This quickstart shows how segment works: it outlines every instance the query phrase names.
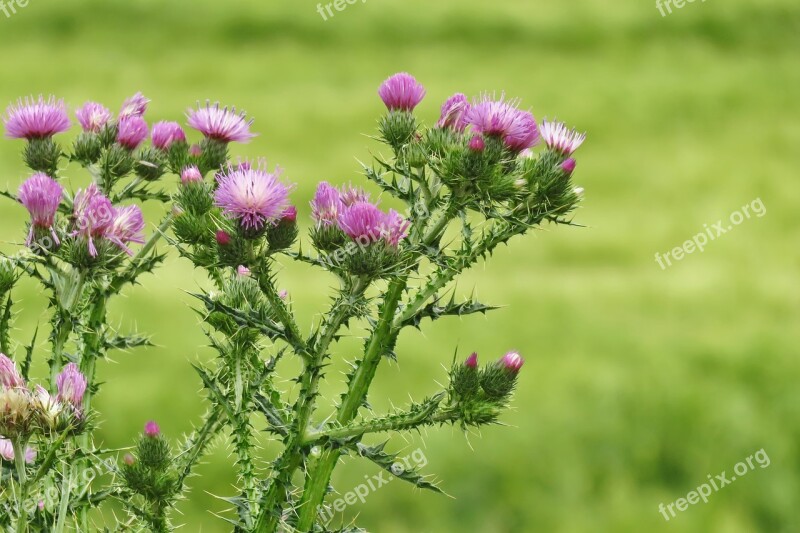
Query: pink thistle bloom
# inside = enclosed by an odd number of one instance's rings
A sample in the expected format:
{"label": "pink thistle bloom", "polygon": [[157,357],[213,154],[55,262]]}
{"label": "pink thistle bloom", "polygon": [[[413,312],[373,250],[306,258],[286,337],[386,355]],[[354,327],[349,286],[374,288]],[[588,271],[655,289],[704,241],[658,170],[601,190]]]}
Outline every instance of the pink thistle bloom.
{"label": "pink thistle bloom", "polygon": [[485,148],[485,142],[482,136],[475,134],[470,140],[468,144],[469,149],[474,152],[482,152]]}
{"label": "pink thistle bloom", "polygon": [[186,136],[184,131],[180,125],[176,122],[161,121],[154,124],[151,131],[151,137],[153,145],[157,148],[164,151],[169,149],[173,143],[180,142],[186,142]]}
{"label": "pink thistle bloom", "polygon": [[98,133],[110,120],[112,116],[110,110],[98,103],[89,101],[84,104],[81,108],[76,111],[76,116],[82,128],[86,132]]}
{"label": "pink thistle bloom", "polygon": [[251,270],[243,265],[239,265],[237,268],[237,275],[241,277],[250,277],[251,275]]}
{"label": "pink thistle bloom", "polygon": [[185,185],[189,183],[196,182],[203,182],[203,177],[196,165],[189,165],[182,170],[180,177],[181,183]]}
{"label": "pink thistle bloom", "polygon": [[127,247],[127,243],[134,243],[143,244],[144,240],[143,229],[145,224],[143,218],[141,210],[137,205],[131,205],[114,209],[114,216],[112,222],[104,231],[103,236],[109,241],[113,243],[128,254],[133,256],[133,252]]}
{"label": "pink thistle bloom", "polygon": [[461,93],[456,93],[447,100],[442,106],[440,119],[437,123],[437,127],[442,128],[450,128],[459,131],[463,131],[467,126],[465,116],[469,109],[470,105],[465,95]]}
{"label": "pink thistle bloom", "polygon": [[285,289],[284,289],[280,291],[278,295],[281,300],[286,300],[286,299],[288,296],[288,291]]}
{"label": "pink thistle bloom", "polygon": [[226,246],[231,242],[231,237],[228,233],[223,230],[217,230],[215,236],[217,243],[222,246]]}
{"label": "pink thistle bloom", "polygon": [[35,173],[20,186],[18,194],[19,200],[31,215],[32,223],[30,231],[25,244],[30,245],[34,235],[34,227],[49,229],[57,245],[59,240],[53,227],[55,216],[61,201],[63,190],[62,186],[44,173]]}
{"label": "pink thistle bloom", "polygon": [[208,100],[206,106],[202,108],[198,102],[198,109],[188,109],[188,122],[189,126],[199,131],[206,137],[227,143],[235,141],[245,143],[256,135],[249,130],[253,120],[247,121],[245,113],[237,113],[235,108],[228,109],[228,107],[220,108],[220,103],[215,103],[213,108]]}
{"label": "pink thistle bloom", "polygon": [[138,92],[124,101],[118,116],[119,120],[133,116],[142,117],[146,111],[147,107],[151,100],[143,96],[142,92]]}
{"label": "pink thistle bloom", "polygon": [[310,204],[312,209],[312,217],[318,226],[332,226],[336,224],[339,218],[346,208],[346,204],[342,201],[340,192],[328,183],[323,181],[319,183],[313,199]]}
{"label": "pink thistle bloom", "polygon": [[393,247],[397,248],[401,240],[407,236],[407,231],[411,223],[400,215],[397,211],[390,209],[388,213],[384,215],[382,236],[387,243]]}
{"label": "pink thistle bloom", "polygon": [[160,427],[156,422],[151,420],[146,423],[144,429],[144,433],[147,437],[152,438],[157,437],[160,433]]}
{"label": "pink thistle bloom", "polygon": [[74,200],[74,212],[77,228],[73,235],[80,235],[86,237],[88,241],[90,255],[96,258],[97,252],[93,241],[94,237],[102,237],[107,229],[113,222],[115,215],[115,210],[110,200],[101,193],[96,184],[92,183],[84,190],[79,190],[76,194]]}
{"label": "pink thistle bloom", "polygon": [[147,123],[141,116],[136,115],[122,118],[118,121],[118,127],[117,142],[124,147],[130,150],[136,149],[145,139],[148,136],[149,130]]}
{"label": "pink thistle bloom", "polygon": [[4,354],[0,353],[0,387],[7,389],[22,388],[26,387],[24,379],[18,371],[15,362]]}
{"label": "pink thistle bloom", "polygon": [[16,106],[10,105],[3,120],[6,130],[6,134],[9,138],[26,139],[46,138],[65,131],[69,130],[71,124],[63,100],[56,100],[54,96],[50,96],[46,101],[41,94],[36,101],[33,97],[26,97],[17,101]]}
{"label": "pink thistle bloom", "polygon": [[198,158],[202,155],[202,151],[201,147],[197,144],[192,144],[189,149],[189,155],[193,157]]}
{"label": "pink thistle bloom", "polygon": [[467,367],[472,369],[477,368],[478,364],[478,356],[477,352],[473,352],[467,359],[464,364]]}
{"label": "pink thistle bloom", "polygon": [[83,399],[87,386],[87,380],[80,371],[75,363],[68,363],[56,378],[56,383],[58,391],[57,400],[69,404],[76,409],[80,410],[82,405]]}
{"label": "pink thistle bloom", "polygon": [[503,367],[514,374],[518,373],[524,364],[524,360],[518,352],[512,351],[509,352],[501,358],[500,362]]}
{"label": "pink thistle bloom", "polygon": [[284,210],[281,214],[280,219],[281,221],[290,222],[296,222],[297,216],[297,210],[295,206],[291,205],[284,209]]}
{"label": "pink thistle bloom", "polygon": [[402,71],[390,77],[381,84],[378,93],[386,106],[391,111],[399,110],[411,112],[419,104],[426,94],[424,87],[411,75]]}
{"label": "pink thistle bloom", "polygon": [[259,230],[266,224],[272,224],[279,220],[283,212],[288,206],[288,198],[289,188],[279,181],[280,169],[276,169],[275,173],[268,173],[260,163],[258,168],[239,169],[229,165],[227,172],[217,176],[218,187],[215,193],[215,206],[222,208],[224,214],[230,218],[238,220],[243,228]]}
{"label": "pink thistle bloom", "polygon": [[341,230],[352,239],[359,241],[366,238],[368,243],[373,242],[378,240],[386,230],[386,215],[374,204],[367,202],[358,202],[345,209],[346,210],[339,216],[338,223]]}
{"label": "pink thistle bloom", "polygon": [[560,165],[561,169],[568,175],[571,175],[574,171],[576,167],[576,161],[572,158],[568,158]]}
{"label": "pink thistle bloom", "polygon": [[367,192],[360,188],[349,185],[342,188],[340,192],[340,197],[345,206],[348,207],[357,202],[369,202],[371,196]]}
{"label": "pink thistle bloom", "polygon": [[[0,437],[0,458],[4,459],[7,461],[11,462],[15,461],[13,445],[12,441],[3,437]],[[25,463],[30,464],[34,462],[36,458],[36,450],[30,447],[26,447],[24,454]]]}
{"label": "pink thistle bloom", "polygon": [[470,124],[475,132],[501,138],[509,149],[516,152],[520,152],[535,145],[539,138],[539,134],[533,114],[518,109],[519,102],[517,100],[505,101],[503,97],[498,100],[493,100],[486,94],[482,99],[474,103],[466,113],[466,122]]}
{"label": "pink thistle bloom", "polygon": [[582,144],[585,140],[586,134],[579,134],[574,130],[569,130],[564,123],[544,120],[540,129],[542,137],[548,148],[563,155],[569,156],[575,152]]}

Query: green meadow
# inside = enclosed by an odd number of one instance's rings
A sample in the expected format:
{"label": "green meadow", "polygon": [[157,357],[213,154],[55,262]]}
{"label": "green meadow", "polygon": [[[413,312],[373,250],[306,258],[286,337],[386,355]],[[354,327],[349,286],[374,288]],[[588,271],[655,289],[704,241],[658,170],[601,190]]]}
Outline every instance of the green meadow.
{"label": "green meadow", "polygon": [[[383,107],[375,92],[381,81],[398,70],[412,72],[429,90],[417,113],[429,125],[438,118],[439,106],[453,92],[493,92],[521,98],[538,119],[555,117],[589,133],[574,178],[586,194],[574,220],[584,227],[545,227],[502,248],[453,287],[459,297],[471,294],[501,308],[484,316],[442,320],[401,335],[397,361],[382,364],[370,399],[377,413],[436,391],[457,348],[460,357],[474,350],[486,361],[515,348],[527,359],[512,408],[500,426],[466,434],[449,426],[393,440],[388,446],[406,456],[418,450],[448,496],[424,493],[396,479],[336,516],[378,533],[794,532],[800,523],[800,174],[800,5],[794,0],[713,0],[689,3],[664,17],[654,3],[575,0],[570,2],[374,0],[356,3],[324,20],[313,1],[34,0],[8,17],[0,10],[0,106],[29,94],[56,94],[75,108],[91,98],[117,110],[123,99],[139,90],[152,99],[147,120],[183,120],[187,107],[210,98],[248,111],[259,137],[232,150],[236,157],[264,157],[294,183],[301,228],[310,227],[308,202],[318,181],[365,183],[359,163],[386,149],[371,138]],[[106,447],[129,446],[146,421],[154,418],[174,441],[198,423],[206,405],[191,362],[213,362],[189,293],[206,284],[202,274],[172,252],[163,268],[113,302],[112,324],[151,334],[156,347],[116,353],[98,369],[104,383],[96,402],[101,425],[97,436]],[[191,481],[192,491],[174,519],[187,531],[223,532],[229,506],[219,498],[235,495],[230,443],[221,438]],[[331,300],[334,277],[283,259],[279,276],[308,332]],[[46,358],[46,300],[28,280],[17,291],[17,341],[27,344],[37,323],[42,322],[37,360],[40,371]],[[769,460],[667,521],[659,511],[725,470],[729,479],[737,463],[763,449]],[[765,208],[688,255],[662,270],[656,259],[758,199]],[[12,254],[25,239],[25,209],[5,199],[0,208],[0,250]],[[364,330],[355,326],[336,348],[325,398],[337,397]],[[0,187],[15,190],[28,174],[19,157],[22,141],[0,141]],[[354,459],[342,462],[334,477],[334,488],[345,494],[377,472],[371,464]],[[265,468],[280,446],[264,438],[262,464]],[[78,167],[63,172],[75,188],[87,183]],[[144,209],[151,227],[160,220],[159,207]],[[283,366],[286,388],[297,364]]]}

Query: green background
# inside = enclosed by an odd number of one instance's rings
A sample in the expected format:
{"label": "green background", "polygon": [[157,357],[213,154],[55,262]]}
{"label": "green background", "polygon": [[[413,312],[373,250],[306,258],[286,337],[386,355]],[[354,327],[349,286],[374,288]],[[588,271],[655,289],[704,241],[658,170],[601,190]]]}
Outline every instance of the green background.
{"label": "green background", "polygon": [[[117,110],[123,99],[139,89],[152,99],[148,120],[182,120],[189,104],[209,98],[247,110],[260,137],[233,150],[236,155],[266,157],[295,182],[301,225],[308,229],[308,201],[318,180],[363,183],[357,162],[384,148],[368,138],[383,107],[375,92],[380,81],[398,70],[413,72],[429,91],[417,113],[429,124],[436,120],[440,103],[453,92],[502,91],[521,98],[538,118],[555,116],[589,133],[574,179],[587,190],[576,220],[586,228],[551,227],[513,242],[463,279],[456,290],[505,307],[485,317],[444,320],[401,336],[398,364],[383,364],[370,398],[378,412],[435,391],[457,346],[462,356],[475,349],[488,361],[515,347],[527,358],[513,410],[502,418],[507,425],[467,435],[447,427],[397,439],[389,446],[408,454],[419,447],[450,498],[421,492],[401,482],[392,482],[346,512],[374,532],[795,531],[800,523],[800,415],[798,202],[800,42],[800,7],[795,0],[714,0],[691,3],[663,18],[653,2],[574,0],[569,2],[373,0],[353,5],[324,22],[312,1],[32,1],[8,19],[0,11],[0,104],[27,94],[57,94],[75,108],[90,98]],[[129,445],[146,420],[155,417],[174,439],[198,422],[206,404],[189,362],[212,359],[186,293],[206,284],[201,275],[173,254],[165,267],[112,305],[112,323],[150,333],[159,347],[113,355],[113,362],[101,365],[100,437],[107,446]],[[227,531],[215,515],[227,507],[214,497],[234,494],[230,449],[222,439],[192,482],[193,490],[175,518],[188,531]],[[279,283],[289,291],[306,330],[319,321],[335,280],[326,274],[284,261]],[[668,504],[763,447],[772,464],[758,468],[667,523],[658,512],[659,503]],[[665,271],[653,259],[758,198],[767,209]],[[26,343],[36,321],[45,320],[45,301],[29,281],[17,292],[19,340]],[[0,210],[2,250],[11,253],[24,238],[25,210],[7,201]],[[0,183],[14,190],[27,174],[18,156],[21,141],[0,142]],[[376,471],[372,466],[352,459],[338,469],[334,484],[344,494]],[[360,342],[355,337],[339,343],[327,399],[341,391],[341,359],[351,359]],[[86,178],[72,167],[66,173],[78,187]],[[263,458],[273,457],[278,445],[264,442]],[[149,207],[148,221],[155,224],[161,213]]]}

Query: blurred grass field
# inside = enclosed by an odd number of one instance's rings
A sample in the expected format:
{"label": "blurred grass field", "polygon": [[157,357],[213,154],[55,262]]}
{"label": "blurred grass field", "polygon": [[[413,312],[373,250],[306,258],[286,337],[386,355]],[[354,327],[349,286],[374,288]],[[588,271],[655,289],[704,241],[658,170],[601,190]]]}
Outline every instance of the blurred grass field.
{"label": "blurred grass field", "polygon": [[[148,120],[182,120],[185,108],[207,98],[247,109],[260,136],[234,154],[266,157],[298,185],[293,197],[308,228],[308,201],[318,180],[363,183],[357,162],[382,148],[369,138],[383,108],[374,91],[386,76],[402,69],[413,73],[429,90],[418,114],[429,124],[436,120],[440,103],[453,92],[503,91],[522,98],[538,118],[555,116],[589,133],[574,179],[587,190],[576,220],[587,228],[550,228],[514,242],[458,283],[459,295],[475,290],[484,301],[505,306],[484,318],[441,321],[400,337],[399,364],[382,365],[371,399],[378,412],[433,392],[457,346],[462,355],[476,349],[487,360],[515,347],[528,359],[507,425],[467,436],[447,427],[396,440],[393,450],[424,449],[427,473],[436,474],[452,498],[421,493],[400,482],[391,483],[348,511],[364,528],[377,533],[654,531],[719,532],[793,532],[800,528],[800,349],[800,248],[800,186],[797,169],[800,165],[800,6],[793,0],[694,2],[664,18],[652,2],[440,2],[374,0],[353,5],[324,22],[312,2],[35,0],[9,18],[0,13],[0,104],[28,94],[54,93],[75,107],[92,98],[116,110],[123,99],[139,89],[152,99]],[[116,355],[99,369],[105,384],[97,400],[105,446],[128,445],[147,419],[157,418],[166,434],[176,437],[200,420],[204,407],[199,381],[188,363],[212,358],[185,293],[205,282],[187,262],[172,256],[165,267],[112,306],[113,323],[151,333],[159,347]],[[227,508],[216,496],[232,495],[231,457],[223,440],[194,479],[191,498],[180,506],[185,531],[226,532],[225,523],[212,515]],[[294,301],[304,327],[309,329],[329,300],[333,278],[286,261],[279,277]],[[654,259],[759,197],[768,210],[664,271]],[[667,522],[657,511],[763,447],[771,461]],[[19,294],[18,340],[25,343],[45,310],[42,297],[29,282]],[[24,209],[6,201],[0,211],[2,250],[10,254],[23,239]],[[27,174],[18,156],[20,141],[0,141],[0,185],[15,189]],[[361,483],[372,466],[351,460],[336,470],[335,485],[342,493]],[[339,344],[335,374],[359,346],[357,338]],[[342,388],[338,379],[325,392],[330,399]],[[161,214],[150,208],[148,218],[154,224]]]}

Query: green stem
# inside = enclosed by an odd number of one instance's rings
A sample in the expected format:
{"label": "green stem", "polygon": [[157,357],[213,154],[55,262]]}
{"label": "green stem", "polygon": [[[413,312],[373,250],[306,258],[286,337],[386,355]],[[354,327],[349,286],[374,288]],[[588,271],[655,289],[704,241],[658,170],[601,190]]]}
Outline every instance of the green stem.
{"label": "green stem", "polygon": [[18,480],[20,487],[20,495],[18,501],[18,509],[19,513],[17,525],[17,533],[28,532],[26,503],[28,487],[26,471],[25,454],[25,448],[26,444],[25,440],[21,438],[17,438],[12,441],[12,445],[14,453],[14,459]]}

